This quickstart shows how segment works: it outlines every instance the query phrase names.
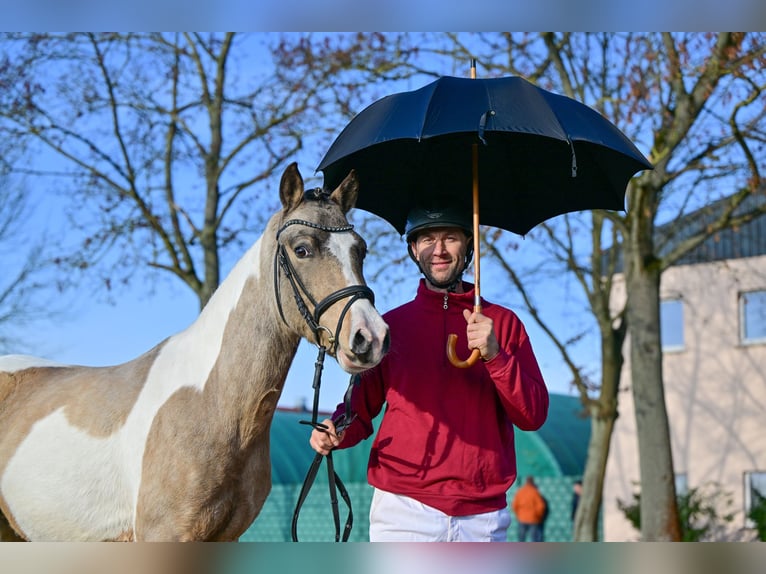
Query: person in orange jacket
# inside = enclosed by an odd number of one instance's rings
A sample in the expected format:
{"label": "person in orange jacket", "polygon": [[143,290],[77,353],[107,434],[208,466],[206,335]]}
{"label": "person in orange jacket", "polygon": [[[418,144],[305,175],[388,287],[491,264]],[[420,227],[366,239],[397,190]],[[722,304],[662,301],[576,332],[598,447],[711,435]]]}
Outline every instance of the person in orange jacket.
{"label": "person in orange jacket", "polygon": [[525,484],[520,487],[516,493],[512,502],[512,508],[518,521],[518,539],[522,542],[526,541],[528,534],[531,534],[531,540],[534,542],[541,542],[544,540],[543,531],[543,526],[544,520],[547,514],[547,503],[539,491],[532,476],[528,476],[526,480]]}

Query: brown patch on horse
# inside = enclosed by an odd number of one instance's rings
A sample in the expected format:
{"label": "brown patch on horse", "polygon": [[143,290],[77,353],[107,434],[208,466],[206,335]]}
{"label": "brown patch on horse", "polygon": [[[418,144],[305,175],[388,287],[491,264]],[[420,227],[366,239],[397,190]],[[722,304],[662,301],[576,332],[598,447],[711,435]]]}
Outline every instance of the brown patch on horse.
{"label": "brown patch on horse", "polygon": [[[252,440],[246,445],[236,438],[226,442],[213,440],[221,427],[236,422],[199,417],[202,413],[208,414],[209,396],[207,392],[202,395],[189,388],[179,391],[165,404],[153,423],[143,462],[144,471],[137,508],[136,537],[141,540],[236,540],[250,525],[265,501],[271,487],[271,463],[269,453],[268,431],[280,392],[273,388],[265,394],[252,416],[263,417],[257,426],[262,427],[262,440]],[[179,430],[174,422],[179,407],[189,415],[190,425]],[[169,450],[186,450],[186,456],[172,459],[166,455]]]}

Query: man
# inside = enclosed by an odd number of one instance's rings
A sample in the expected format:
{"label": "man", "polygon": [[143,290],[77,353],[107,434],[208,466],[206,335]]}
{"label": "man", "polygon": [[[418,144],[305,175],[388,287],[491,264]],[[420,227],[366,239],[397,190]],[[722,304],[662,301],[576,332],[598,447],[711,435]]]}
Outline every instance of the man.
{"label": "man", "polygon": [[518,521],[518,541],[525,542],[529,533],[533,542],[542,542],[544,539],[543,531],[544,521],[547,515],[547,503],[539,491],[532,476],[528,476],[526,480],[525,484],[518,489],[512,502],[512,507]]}
{"label": "man", "polygon": [[[548,393],[524,326],[512,311],[482,300],[482,312],[474,312],[474,288],[461,277],[472,256],[470,216],[448,206],[435,209],[415,208],[409,215],[405,232],[409,253],[423,275],[414,300],[384,314],[391,333],[391,350],[377,367],[365,373],[352,393],[350,414],[341,404],[331,418],[324,421],[328,431],[313,430],[309,443],[318,452],[326,455],[334,448],[348,448],[373,434],[373,420],[386,404],[386,410],[372,447],[368,467],[368,482],[375,488],[370,510],[370,541],[506,541],[510,518],[505,494],[517,476],[513,427],[533,431],[544,423],[548,409]],[[458,334],[457,350],[479,349],[482,360],[465,369],[454,367],[446,357],[446,341],[449,333]],[[334,423],[354,417],[349,426],[337,436]]]}

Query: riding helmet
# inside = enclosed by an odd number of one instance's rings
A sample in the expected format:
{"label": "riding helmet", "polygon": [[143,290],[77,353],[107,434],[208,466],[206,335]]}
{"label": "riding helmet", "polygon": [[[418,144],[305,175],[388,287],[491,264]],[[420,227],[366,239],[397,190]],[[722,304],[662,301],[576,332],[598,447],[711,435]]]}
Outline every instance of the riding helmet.
{"label": "riding helmet", "polygon": [[405,228],[405,235],[408,243],[413,240],[416,233],[422,230],[430,228],[447,227],[457,227],[463,230],[470,239],[473,235],[471,214],[450,206],[443,206],[436,208],[430,208],[416,207],[411,210],[408,215]]}

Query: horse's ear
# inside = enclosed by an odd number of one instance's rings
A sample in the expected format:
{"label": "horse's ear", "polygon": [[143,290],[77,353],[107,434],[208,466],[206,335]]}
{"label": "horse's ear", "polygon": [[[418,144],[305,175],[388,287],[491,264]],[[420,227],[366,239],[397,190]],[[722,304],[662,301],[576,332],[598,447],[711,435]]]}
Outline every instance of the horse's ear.
{"label": "horse's ear", "polygon": [[339,204],[344,214],[348,212],[356,203],[359,189],[359,185],[355,170],[352,169],[346,177],[336,189],[332,193],[330,197]]}
{"label": "horse's ear", "polygon": [[293,161],[285,170],[281,178],[280,185],[280,199],[284,209],[285,213],[292,211],[303,200],[304,192],[304,181],[297,167],[297,163]]}

